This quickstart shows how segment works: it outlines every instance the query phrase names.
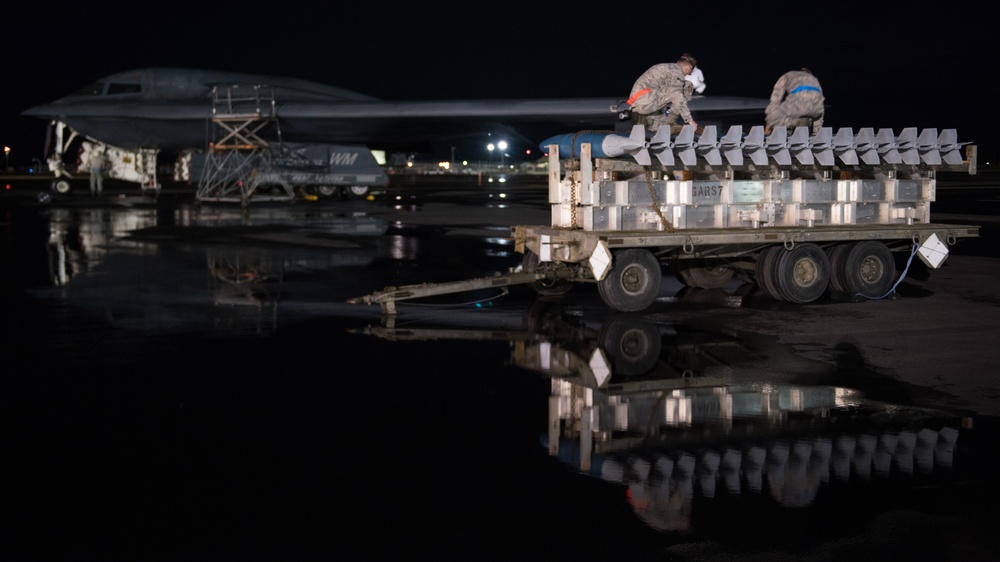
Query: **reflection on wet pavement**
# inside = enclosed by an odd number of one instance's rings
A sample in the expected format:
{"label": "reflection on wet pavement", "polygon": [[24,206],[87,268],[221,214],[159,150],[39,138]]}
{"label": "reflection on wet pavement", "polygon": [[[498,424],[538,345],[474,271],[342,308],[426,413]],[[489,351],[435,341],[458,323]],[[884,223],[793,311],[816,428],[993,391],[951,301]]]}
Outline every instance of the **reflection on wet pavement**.
{"label": "reflection on wet pavement", "polygon": [[[820,504],[824,510],[848,509],[840,500],[871,493],[871,485],[913,490],[930,485],[941,486],[951,478],[962,435],[975,431],[972,418],[888,402],[885,381],[870,385],[875,397],[869,397],[865,379],[853,378],[859,387],[825,385],[844,369],[817,361],[796,362],[776,357],[787,352],[771,338],[750,334],[712,333],[677,323],[657,323],[639,316],[615,315],[597,324],[585,322],[577,308],[543,300],[526,310],[520,326],[503,314],[479,316],[479,326],[407,324],[399,329],[384,321],[355,331],[393,341],[452,340],[489,340],[510,342],[510,364],[551,378],[547,430],[539,439],[548,454],[576,470],[621,488],[623,498],[641,521],[656,531],[719,533],[717,518],[699,503],[724,501],[730,510],[748,519],[738,537],[748,530],[761,534],[771,523],[753,524],[753,513],[781,507],[792,511]],[[971,444],[958,459],[994,458],[992,451],[975,451]],[[854,360],[845,350],[845,362]]]}
{"label": "reflection on wet pavement", "polygon": [[[995,417],[914,406],[914,393],[929,390],[872,359],[877,352],[896,362],[902,353],[870,343],[881,322],[907,328],[925,315],[890,303],[859,306],[828,302],[800,308],[759,298],[750,286],[698,291],[670,283],[648,314],[614,315],[587,286],[561,299],[542,299],[517,288],[412,303],[391,322],[377,308],[347,304],[347,299],[383,286],[486,276],[520,263],[502,223],[517,203],[491,206],[486,221],[464,201],[402,209],[353,203],[250,209],[188,205],[43,205],[5,215],[3,254],[6,321],[4,426],[20,439],[11,457],[31,521],[67,530],[79,538],[115,535],[108,528],[127,529],[136,552],[157,546],[174,559],[202,559],[215,545],[172,543],[174,528],[200,537],[223,533],[219,543],[252,559],[265,537],[284,560],[301,553],[368,552],[366,559],[402,559],[423,548],[469,560],[496,551],[502,559],[651,559],[729,557],[863,559],[890,550],[900,559],[954,559],[960,536],[976,536],[969,560],[992,549],[980,529],[992,509],[998,433]],[[934,338],[967,338],[989,321],[967,327],[961,318],[930,326]],[[957,299],[988,307],[991,295],[949,284]],[[91,517],[94,503],[104,504],[107,518]],[[374,530],[387,536],[379,545],[364,539]],[[119,541],[107,538],[100,552],[113,552]],[[899,541],[876,524],[902,529]],[[944,380],[963,373],[928,370]],[[542,190],[537,215],[548,214]],[[947,300],[938,286],[924,292]],[[980,360],[955,354],[948,362]],[[923,291],[917,278],[905,291]]]}

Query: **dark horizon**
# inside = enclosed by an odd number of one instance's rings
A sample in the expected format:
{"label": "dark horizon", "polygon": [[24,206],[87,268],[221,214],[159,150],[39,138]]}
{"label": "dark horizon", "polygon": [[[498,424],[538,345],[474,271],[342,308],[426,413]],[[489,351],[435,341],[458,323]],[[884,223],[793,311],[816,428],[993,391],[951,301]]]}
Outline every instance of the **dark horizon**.
{"label": "dark horizon", "polygon": [[[997,81],[980,64],[997,52],[986,18],[968,10],[935,10],[933,27],[906,23],[917,14],[911,4],[829,4],[771,3],[767,7],[694,4],[683,8],[647,7],[641,16],[624,10],[609,14],[542,6],[535,3],[506,3],[490,9],[488,17],[468,10],[465,4],[437,4],[434,10],[405,6],[377,12],[358,5],[318,10],[312,5],[283,4],[280,10],[269,10],[266,20],[254,12],[227,13],[211,5],[179,2],[137,19],[132,5],[104,4],[99,12],[72,5],[41,15],[21,5],[7,8],[0,45],[5,53],[5,103],[0,115],[0,143],[12,147],[11,161],[28,163],[44,151],[45,123],[19,116],[23,110],[58,98],[102,76],[134,68],[157,66],[203,68],[297,77],[348,89],[383,99],[424,100],[507,98],[626,97],[636,77],[654,63],[675,61],[684,51],[695,55],[707,81],[706,96],[768,97],[775,80],[787,70],[808,66],[821,81],[828,106],[826,124],[832,128],[957,128],[960,142],[976,143],[991,160],[996,151],[998,122],[993,100],[1000,96]],[[662,22],[667,33],[657,36],[631,25],[639,19]],[[239,50],[214,47],[236,38],[250,43]]]}

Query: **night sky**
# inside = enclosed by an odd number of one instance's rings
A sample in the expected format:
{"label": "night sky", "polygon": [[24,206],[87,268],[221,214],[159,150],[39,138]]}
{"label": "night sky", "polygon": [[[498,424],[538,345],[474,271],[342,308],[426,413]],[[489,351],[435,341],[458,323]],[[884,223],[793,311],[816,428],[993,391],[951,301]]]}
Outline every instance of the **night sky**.
{"label": "night sky", "polygon": [[217,3],[180,1],[159,3],[79,2],[70,5],[21,2],[3,8],[2,30],[4,102],[0,120],[0,142],[12,147],[14,163],[42,156],[45,122],[18,116],[26,108],[61,97],[103,75],[146,66],[173,66],[295,76],[394,100],[562,97],[626,97],[635,79],[651,64],[674,61],[685,51],[696,56],[707,80],[706,95],[768,97],[775,80],[787,70],[808,66],[821,81],[828,105],[826,125],[835,128],[957,128],[960,141],[980,145],[980,164],[997,157],[999,80],[994,65],[1000,50],[991,11],[984,2],[919,4],[915,2],[758,2],[620,3],[520,2],[411,3],[391,8],[393,3]]}

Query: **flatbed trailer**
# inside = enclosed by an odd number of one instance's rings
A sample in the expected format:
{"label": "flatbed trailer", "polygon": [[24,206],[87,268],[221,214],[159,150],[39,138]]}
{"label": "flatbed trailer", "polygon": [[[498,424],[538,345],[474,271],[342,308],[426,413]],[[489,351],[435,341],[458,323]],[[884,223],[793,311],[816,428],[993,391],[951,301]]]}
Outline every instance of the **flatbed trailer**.
{"label": "flatbed trailer", "polygon": [[941,267],[950,247],[961,239],[979,236],[979,226],[931,222],[930,203],[935,200],[937,171],[977,172],[976,145],[958,143],[955,130],[905,129],[898,135],[886,130],[823,130],[810,137],[805,126],[764,136],[760,126],[745,134],[735,128],[721,138],[709,126],[698,136],[690,125],[675,137],[609,134],[601,141],[585,135],[586,142],[560,138],[544,146],[549,152],[549,201],[552,207],[551,225],[517,225],[510,228],[516,251],[525,255],[520,266],[504,275],[456,282],[392,287],[348,302],[381,305],[384,314],[396,314],[396,301],[526,283],[542,295],[565,294],[575,283],[596,283],[604,303],[619,311],[639,311],[651,306],[659,292],[663,266],[667,266],[685,286],[720,289],[735,276],[756,285],[762,294],[779,301],[809,303],[828,291],[853,299],[875,299],[890,295],[898,279],[895,252],[908,252],[932,268]]}

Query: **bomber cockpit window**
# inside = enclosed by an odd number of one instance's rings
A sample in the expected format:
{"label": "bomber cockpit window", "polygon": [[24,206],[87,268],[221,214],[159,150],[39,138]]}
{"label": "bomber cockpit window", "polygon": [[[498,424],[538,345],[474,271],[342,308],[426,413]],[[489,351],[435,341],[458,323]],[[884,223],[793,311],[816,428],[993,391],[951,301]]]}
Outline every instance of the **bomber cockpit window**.
{"label": "bomber cockpit window", "polygon": [[77,96],[99,96],[103,94],[104,86],[104,81],[96,81],[74,92],[72,95]]}
{"label": "bomber cockpit window", "polygon": [[108,87],[108,95],[122,94],[137,93],[141,93],[142,89],[140,84],[136,83],[111,83]]}
{"label": "bomber cockpit window", "polygon": [[142,87],[140,83],[136,82],[111,82],[107,84],[107,91],[105,92],[105,81],[97,81],[73,93],[74,96],[90,96],[113,95],[140,93],[142,92]]}

